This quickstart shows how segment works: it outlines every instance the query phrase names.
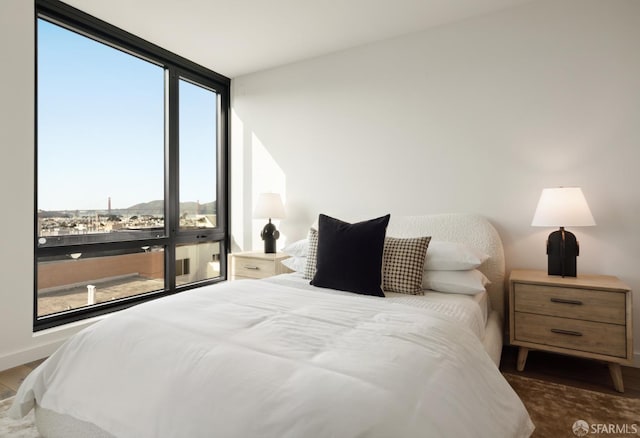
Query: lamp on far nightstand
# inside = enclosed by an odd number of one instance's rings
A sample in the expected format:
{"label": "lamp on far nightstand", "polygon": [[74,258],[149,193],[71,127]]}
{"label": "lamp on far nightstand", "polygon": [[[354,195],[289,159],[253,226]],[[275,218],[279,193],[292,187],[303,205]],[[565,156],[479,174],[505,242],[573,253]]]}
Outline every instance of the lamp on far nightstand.
{"label": "lamp on far nightstand", "polygon": [[256,219],[268,218],[269,222],[264,227],[260,235],[264,242],[264,253],[276,253],[276,241],[279,237],[280,233],[276,229],[275,225],[271,223],[271,218],[285,218],[285,213],[284,206],[280,195],[276,193],[261,193],[258,198],[253,216]]}
{"label": "lamp on far nightstand", "polygon": [[577,277],[576,258],[579,254],[579,246],[574,234],[565,230],[564,226],[592,226],[596,225],[585,198],[581,189],[576,187],[543,188],[531,225],[544,227],[557,226],[561,228],[551,233],[548,238],[547,243],[548,267],[548,275],[560,275],[564,277]]}

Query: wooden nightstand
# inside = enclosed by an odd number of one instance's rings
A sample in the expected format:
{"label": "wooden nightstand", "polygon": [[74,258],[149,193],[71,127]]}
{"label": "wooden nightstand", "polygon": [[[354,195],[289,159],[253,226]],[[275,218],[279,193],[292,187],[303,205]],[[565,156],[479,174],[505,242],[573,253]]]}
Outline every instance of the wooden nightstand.
{"label": "wooden nightstand", "polygon": [[565,354],[607,362],[615,389],[624,393],[624,388],[620,364],[631,364],[633,351],[632,332],[632,295],[628,287],[616,277],[610,276],[581,275],[577,277],[548,276],[545,271],[523,270],[513,270],[509,279],[509,309],[510,343],[519,347],[517,369],[522,372],[526,362],[528,351],[533,349]]}
{"label": "wooden nightstand", "polygon": [[263,252],[256,251],[254,252],[243,252],[230,254],[231,262],[231,280],[240,279],[259,279],[290,272],[293,272],[283,265],[281,261],[290,257],[283,253],[267,254]]}

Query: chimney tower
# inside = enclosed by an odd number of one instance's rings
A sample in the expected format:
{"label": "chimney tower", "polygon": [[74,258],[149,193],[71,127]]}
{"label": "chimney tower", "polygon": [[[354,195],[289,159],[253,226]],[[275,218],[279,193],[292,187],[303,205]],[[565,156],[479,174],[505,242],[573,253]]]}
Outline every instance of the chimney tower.
{"label": "chimney tower", "polygon": [[111,197],[108,197],[108,215],[111,215]]}

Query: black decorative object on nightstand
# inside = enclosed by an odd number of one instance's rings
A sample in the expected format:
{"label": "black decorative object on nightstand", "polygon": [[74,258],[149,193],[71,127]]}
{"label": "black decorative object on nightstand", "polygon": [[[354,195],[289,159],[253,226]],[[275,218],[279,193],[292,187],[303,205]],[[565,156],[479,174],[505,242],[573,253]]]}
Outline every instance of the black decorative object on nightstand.
{"label": "black decorative object on nightstand", "polygon": [[254,211],[253,217],[257,219],[268,218],[268,222],[260,233],[261,238],[264,242],[264,252],[268,254],[276,253],[276,240],[281,236],[279,232],[271,221],[272,218],[284,218],[285,216],[284,206],[280,195],[276,193],[261,193],[258,197]]}
{"label": "black decorative object on nightstand", "polygon": [[280,233],[272,223],[270,218],[269,221],[265,226],[262,231],[260,235],[264,243],[264,253],[276,253],[276,241],[279,237]]}
{"label": "black decorative object on nightstand", "polygon": [[577,257],[579,254],[579,245],[574,234],[562,228],[550,234],[547,241],[548,269],[548,275],[559,275],[563,277],[577,277]]}

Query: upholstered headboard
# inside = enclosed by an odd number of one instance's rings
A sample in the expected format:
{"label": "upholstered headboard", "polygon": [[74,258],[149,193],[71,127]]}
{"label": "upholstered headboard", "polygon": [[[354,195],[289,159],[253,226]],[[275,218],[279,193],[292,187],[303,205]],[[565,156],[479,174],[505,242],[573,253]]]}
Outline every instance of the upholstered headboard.
{"label": "upholstered headboard", "polygon": [[492,308],[504,319],[505,299],[504,287],[505,269],[504,252],[501,239],[493,225],[485,218],[479,215],[471,214],[439,214],[437,215],[413,216],[392,216],[387,229],[387,235],[394,237],[408,237],[431,236],[433,241],[444,241],[464,243],[491,256],[479,269],[484,273],[491,282],[487,287]]}

